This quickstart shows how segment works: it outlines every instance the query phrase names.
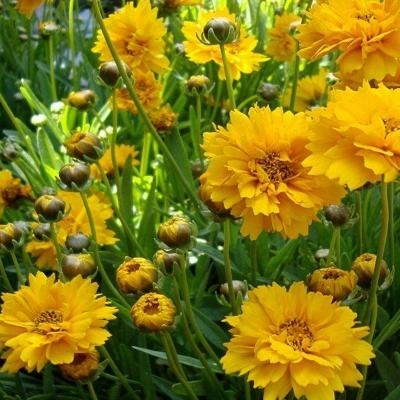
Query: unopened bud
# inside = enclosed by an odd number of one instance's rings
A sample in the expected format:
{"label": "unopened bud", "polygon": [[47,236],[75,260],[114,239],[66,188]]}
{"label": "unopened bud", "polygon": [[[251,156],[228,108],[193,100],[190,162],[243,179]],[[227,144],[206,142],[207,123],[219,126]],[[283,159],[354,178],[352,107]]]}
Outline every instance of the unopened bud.
{"label": "unopened bud", "polygon": [[[114,61],[110,61],[102,64],[99,69],[99,76],[102,82],[107,86],[111,87],[115,87],[120,79],[121,78],[121,74],[116,63]],[[125,71],[129,77],[133,74],[130,68],[126,63],[122,62],[123,68],[124,66]]]}
{"label": "unopened bud", "polygon": [[208,44],[214,45],[217,44],[227,44],[232,43],[237,40],[236,27],[232,21],[227,18],[223,17],[219,17],[217,18],[213,18],[209,21],[208,21],[203,30],[202,39],[208,42]]}
{"label": "unopened bud", "polygon": [[101,158],[103,150],[101,142],[99,137],[89,132],[74,132],[70,138],[64,143],[68,154],[72,157],[82,161],[92,161]]}
{"label": "unopened bud", "polygon": [[338,206],[336,205],[330,205],[326,208],[325,213],[325,218],[332,223],[334,227],[340,227],[344,225],[350,220],[352,213],[350,209],[345,205],[342,204]]}
{"label": "unopened bud", "polygon": [[65,100],[68,105],[77,109],[81,111],[84,111],[93,106],[96,100],[96,96],[94,91],[92,90],[84,90],[76,92],[71,92],[67,99]]}
{"label": "unopened bud", "polygon": [[38,215],[43,217],[48,222],[58,221],[63,218],[64,210],[65,212],[66,203],[61,199],[55,196],[49,195],[41,195],[36,201],[34,206],[35,210]]}

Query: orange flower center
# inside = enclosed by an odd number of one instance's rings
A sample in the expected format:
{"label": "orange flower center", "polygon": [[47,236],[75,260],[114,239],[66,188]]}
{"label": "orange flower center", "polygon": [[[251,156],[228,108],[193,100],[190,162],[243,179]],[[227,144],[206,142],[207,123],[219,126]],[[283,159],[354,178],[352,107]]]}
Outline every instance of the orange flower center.
{"label": "orange flower center", "polygon": [[334,268],[326,270],[323,276],[323,279],[335,279],[333,280],[339,279],[345,275],[344,271]]}
{"label": "orange flower center", "polygon": [[279,334],[286,332],[286,344],[297,350],[305,350],[312,344],[313,340],[313,335],[309,325],[305,322],[296,318],[293,318],[288,320],[280,326]]}
{"label": "orange flower center", "polygon": [[273,151],[267,154],[265,158],[260,159],[256,159],[256,163],[265,171],[268,176],[269,180],[273,182],[283,182],[289,179],[295,175],[293,167],[290,162],[282,161],[278,152]]}
{"label": "orange flower center", "polygon": [[388,118],[390,119],[383,119],[384,124],[385,128],[386,135],[398,131],[400,128],[400,122],[398,119],[392,118]]}
{"label": "orange flower center", "polygon": [[159,304],[158,300],[154,299],[148,299],[146,303],[143,308],[143,312],[146,314],[151,315],[158,314],[159,312]]}
{"label": "orange flower center", "polygon": [[129,262],[125,263],[125,267],[127,271],[127,272],[132,273],[130,272],[135,272],[140,270],[140,263],[130,261],[132,262]]}
{"label": "orange flower center", "polygon": [[368,22],[370,22],[371,19],[376,19],[376,16],[372,13],[367,13],[357,12],[355,18]]}
{"label": "orange flower center", "polygon": [[59,331],[60,329],[59,324],[63,322],[63,314],[58,310],[47,309],[41,312],[34,320],[35,327],[34,332],[45,335],[50,332]]}

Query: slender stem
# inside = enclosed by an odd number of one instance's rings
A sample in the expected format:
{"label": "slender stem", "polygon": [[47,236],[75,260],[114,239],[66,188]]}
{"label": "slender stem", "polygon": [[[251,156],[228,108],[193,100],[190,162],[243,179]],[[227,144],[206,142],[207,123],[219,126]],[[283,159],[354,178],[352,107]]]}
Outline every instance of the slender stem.
{"label": "slender stem", "polygon": [[49,60],[50,83],[51,85],[52,100],[57,102],[57,97],[56,82],[55,78],[54,61],[54,45],[53,34],[50,34],[48,40]]}
{"label": "slender stem", "polygon": [[362,200],[362,192],[363,191],[360,190],[356,191],[356,207],[358,218],[358,219],[356,223],[357,235],[357,253],[358,255],[363,254],[363,225]]}
{"label": "slender stem", "polygon": [[50,227],[51,239],[55,248],[56,252],[56,254],[57,260],[56,258],[57,268],[60,273],[60,265],[62,257],[62,253],[61,248],[59,244],[57,236],[57,232],[56,227],[54,222],[50,222]]}
{"label": "slender stem", "polygon": [[251,273],[251,283],[254,287],[257,286],[257,241],[251,241],[250,248],[250,253]]}
{"label": "slender stem", "polygon": [[259,97],[259,95],[257,94],[250,96],[237,106],[237,109],[240,110],[249,103],[250,103],[258,99]]}
{"label": "slender stem", "polygon": [[186,273],[186,263],[185,256],[181,255],[180,269],[181,269],[180,273],[181,283],[179,287],[181,291],[183,300],[184,300],[186,306],[186,310],[189,321],[195,334],[205,350],[208,354],[214,361],[218,366],[220,362],[219,358],[214,352],[208,343],[205,339],[196,321],[191,303],[189,290]]}
{"label": "slender stem", "polygon": [[336,256],[336,266],[339,268],[341,268],[341,252],[340,248],[341,234],[341,230],[340,228],[336,228],[337,231],[336,246],[335,252]]}
{"label": "slender stem", "polygon": [[328,256],[327,261],[327,265],[328,265],[333,262],[334,256],[336,255],[336,262],[338,262],[338,257],[339,257],[335,252],[336,246],[336,242],[338,239],[339,232],[339,228],[334,228],[330,244]]}
{"label": "slender stem", "polygon": [[0,256],[0,273],[4,284],[9,292],[13,294],[14,290],[9,280],[2,261],[2,259]]}
{"label": "slender stem", "polygon": [[177,359],[176,350],[168,332],[164,332],[166,333],[161,336],[161,341],[163,345],[169,364],[175,375],[179,381],[185,389],[187,393],[189,398],[193,400],[198,398],[197,397],[188,382],[185,375],[181,373],[181,368],[179,360]]}
{"label": "slender stem", "polygon": [[[374,271],[372,279],[366,306],[365,314],[363,320],[363,325],[370,325],[370,332],[366,339],[367,343],[371,343],[375,332],[377,316],[377,310],[378,306],[377,301],[377,292],[380,274],[387,238],[389,225],[389,214],[388,185],[382,177],[381,186],[381,203],[382,207],[381,214],[381,227]],[[360,388],[358,391],[356,400],[360,400],[362,399],[367,377],[368,368],[364,367],[362,368],[363,380]]]}
{"label": "slender stem", "polygon": [[74,8],[75,0],[69,0],[68,21],[68,30],[69,44],[69,48],[71,53],[72,83],[72,87],[73,91],[78,91],[78,81],[79,77],[77,73],[76,64],[75,60],[76,56],[74,36],[75,31],[74,26]]}
{"label": "slender stem", "polygon": [[113,294],[121,303],[123,305],[129,308],[130,306],[123,297],[114,286],[105,270],[100,258],[97,240],[97,235],[94,221],[92,213],[88,202],[85,194],[79,191],[86,212],[88,217],[91,233],[92,239],[94,243],[94,258],[99,269],[101,275],[107,286]]}
{"label": "slender stem", "polygon": [[17,274],[18,280],[21,286],[24,285],[25,282],[23,277],[21,271],[19,264],[14,251],[10,251],[11,256],[13,261],[14,266]]}
{"label": "slender stem", "polygon": [[132,400],[141,400],[141,399],[131,387],[128,382],[127,380],[122,374],[113,360],[111,356],[106,349],[105,346],[100,346],[99,351],[105,359],[107,359],[110,366],[114,373],[118,378],[120,382],[124,387],[126,389]]}
{"label": "slender stem", "polygon": [[94,389],[92,382],[89,380],[87,384],[88,386],[89,391],[91,399],[93,400],[97,400],[97,396]]}
{"label": "slender stem", "polygon": [[224,246],[223,251],[224,261],[225,277],[227,282],[230,302],[232,310],[233,315],[238,315],[239,312],[233,286],[233,281],[231,268],[230,263],[230,257],[229,253],[230,247],[230,222],[228,218],[223,222],[224,232]]}
{"label": "slender stem", "polygon": [[149,157],[150,153],[151,143],[152,142],[150,134],[146,132],[144,132],[142,149],[141,153],[140,170],[140,176],[143,180],[147,172],[149,163]]}
{"label": "slender stem", "polygon": [[236,108],[236,104],[234,95],[233,90],[232,78],[230,73],[229,66],[227,60],[224,44],[219,44],[220,48],[223,64],[225,75],[228,93],[230,106],[230,109],[233,110]]}

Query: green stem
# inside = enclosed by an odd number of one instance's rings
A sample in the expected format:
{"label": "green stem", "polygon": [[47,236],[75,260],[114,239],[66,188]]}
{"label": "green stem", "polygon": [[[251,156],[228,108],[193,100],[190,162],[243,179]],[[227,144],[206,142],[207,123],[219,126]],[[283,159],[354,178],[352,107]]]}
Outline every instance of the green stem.
{"label": "green stem", "polygon": [[[373,336],[374,336],[377,318],[377,310],[378,306],[377,301],[377,291],[379,282],[380,272],[384,254],[389,225],[389,216],[388,185],[382,176],[381,187],[381,203],[382,207],[381,214],[381,227],[376,260],[375,266],[366,306],[365,314],[362,323],[370,326],[370,332],[366,339],[367,343],[372,343]],[[367,377],[368,368],[364,367],[362,368],[363,380],[360,388],[358,391],[356,400],[360,400],[362,399]]]}
{"label": "green stem", "polygon": [[57,101],[57,97],[56,82],[55,78],[54,61],[54,43],[53,36],[54,35],[50,34],[48,40],[49,59],[49,63],[50,81],[51,87],[52,99],[54,102]]}
{"label": "green stem", "polygon": [[335,255],[336,244],[339,234],[339,228],[334,228],[330,244],[328,256],[327,260],[327,264],[329,267],[329,264],[333,262],[334,256],[336,255],[336,262],[338,262],[338,257],[340,256],[336,254]]}
{"label": "green stem", "polygon": [[187,280],[186,271],[186,263],[185,256],[181,254],[180,269],[180,273],[181,283],[179,287],[181,291],[184,302],[185,302],[188,319],[194,332],[204,349],[217,365],[220,363],[219,358],[214,352],[208,343],[205,339],[196,321],[191,303],[190,298],[189,288]]}
{"label": "green stem", "polygon": [[356,207],[358,218],[357,223],[356,221],[357,237],[357,254],[359,255],[363,254],[363,226],[362,201],[362,192],[363,191],[360,190],[356,191]]}
{"label": "green stem", "polygon": [[89,380],[87,384],[88,386],[89,391],[91,399],[93,400],[97,400],[97,396],[94,389],[92,382]]}
{"label": "green stem", "polygon": [[249,103],[253,102],[253,101],[258,99],[259,97],[259,95],[257,94],[250,96],[237,106],[237,109],[240,110]]}
{"label": "green stem", "polygon": [[19,264],[14,251],[10,251],[11,256],[13,261],[14,266],[17,274],[18,280],[21,286],[25,284],[24,278],[23,278]]}
{"label": "green stem", "polygon": [[232,79],[229,68],[226,55],[225,48],[223,44],[219,44],[220,48],[223,64],[225,75],[227,88],[228,92],[230,107],[231,110],[234,110],[236,108],[236,104],[233,89]]}
{"label": "green stem", "polygon": [[202,107],[201,106],[201,97],[197,95],[196,102],[196,132],[198,148],[199,158],[202,170],[203,172],[204,168],[204,161],[203,152],[201,148],[202,141],[201,126]]}
{"label": "green stem", "polygon": [[152,142],[150,134],[146,132],[144,132],[142,149],[141,153],[140,168],[140,177],[143,179],[146,175],[148,169],[151,143]]}
{"label": "green stem", "polygon": [[62,258],[62,252],[57,238],[57,234],[56,227],[54,222],[50,222],[50,227],[51,239],[55,248],[56,252],[56,254],[57,260],[56,258],[57,268],[60,273],[60,265]]}
{"label": "green stem", "polygon": [[116,376],[117,376],[120,382],[124,387],[127,391],[130,396],[130,399],[135,400],[141,400],[141,399],[131,387],[128,382],[127,380],[122,374],[113,360],[111,356],[106,349],[105,346],[100,346],[99,351],[103,357],[108,360],[108,363],[111,368]]}
{"label": "green stem", "polygon": [[239,313],[235,294],[233,285],[233,281],[231,268],[230,263],[230,256],[229,252],[230,248],[230,220],[226,219],[223,223],[224,233],[224,246],[223,251],[224,261],[225,277],[227,282],[230,302],[232,310],[233,315],[238,315]]}
{"label": "green stem", "polygon": [[9,280],[2,261],[2,259],[0,256],[0,273],[4,284],[7,289],[11,294],[12,292],[13,294],[14,290]]}
{"label": "green stem", "polygon": [[187,194],[196,206],[196,210],[200,213],[201,207],[201,203],[196,192],[190,183],[186,180],[184,175],[178,165],[173,156],[160,136],[152,124],[137,95],[133,87],[131,80],[128,76],[117,53],[100,13],[99,6],[99,0],[97,0],[92,2],[93,10],[103,35],[120,73],[124,83],[137,109],[139,115],[146,127],[148,131],[154,139],[161,151],[169,162],[173,170],[177,177],[181,182]]}
{"label": "green stem", "polygon": [[254,287],[257,286],[257,241],[251,241],[250,248],[250,253],[251,273],[251,283]]}
{"label": "green stem", "polygon": [[170,366],[174,373],[176,377],[185,389],[187,393],[189,398],[193,400],[197,399],[197,397],[193,391],[187,380],[186,376],[184,374],[179,361],[177,357],[176,350],[168,332],[165,332],[161,337],[161,341],[163,345]]}
{"label": "green stem", "polygon": [[75,29],[74,28],[74,8],[75,0],[69,0],[68,21],[68,30],[69,44],[69,48],[71,53],[71,57],[72,63],[71,61],[72,75],[72,90],[77,92],[78,88],[79,77],[77,73],[76,65],[75,61],[76,57],[75,45],[74,36]]}
{"label": "green stem", "polygon": [[88,202],[85,194],[79,191],[89,222],[91,233],[92,239],[94,243],[94,258],[98,267],[103,280],[109,289],[113,294],[121,303],[123,305],[129,308],[130,306],[119,292],[115,287],[108,276],[105,270],[100,258],[97,240],[97,235],[94,221],[92,213]]}

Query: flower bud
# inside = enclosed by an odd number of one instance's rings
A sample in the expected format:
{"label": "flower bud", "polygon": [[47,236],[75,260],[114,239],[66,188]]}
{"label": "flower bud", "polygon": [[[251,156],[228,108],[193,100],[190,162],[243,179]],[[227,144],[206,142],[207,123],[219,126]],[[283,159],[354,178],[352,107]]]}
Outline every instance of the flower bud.
{"label": "flower bud", "polygon": [[46,38],[49,36],[59,32],[60,28],[54,21],[45,21],[41,23],[40,22],[38,29],[39,34],[44,38]]}
{"label": "flower bud", "polygon": [[142,293],[149,291],[158,278],[158,271],[155,265],[150,261],[144,258],[138,257],[130,259],[131,258],[126,257],[124,262],[118,267],[116,274],[116,281],[121,291],[127,294],[135,294],[139,292]]}
{"label": "flower bud", "polygon": [[101,158],[102,152],[103,151],[101,142],[99,137],[89,132],[74,132],[70,138],[64,143],[68,154],[72,157],[82,161],[92,161]]}
{"label": "flower bud", "polygon": [[[365,253],[355,259],[350,269],[355,272],[358,277],[358,284],[360,287],[367,288],[370,286],[375,269],[375,267],[377,256],[369,253]],[[379,278],[378,283],[379,286],[383,284],[385,280],[389,275],[389,271],[386,262],[382,260],[380,268]]]}
{"label": "flower bud", "polygon": [[187,82],[186,83],[186,91],[189,95],[193,96],[197,96],[202,94],[207,93],[212,89],[212,85],[210,88],[210,82],[209,78],[203,75],[197,75],[195,76],[191,76]]}
{"label": "flower bud", "polygon": [[131,314],[133,323],[138,329],[150,332],[157,332],[169,329],[175,324],[176,308],[173,303],[169,298],[162,294],[150,292],[141,296],[131,309]]}
{"label": "flower bud", "polygon": [[164,250],[159,250],[155,253],[154,258],[154,262],[157,266],[164,274],[168,275],[172,275],[174,274],[174,270],[176,266],[179,267],[181,258],[179,254],[177,253],[171,253],[167,252]]}
{"label": "flower bud", "polygon": [[19,241],[22,235],[22,231],[19,229],[13,223],[9,223],[4,225],[0,225],[0,250],[5,250],[7,251],[14,250],[15,246],[15,242]]}
{"label": "flower bud", "polygon": [[54,188],[46,186],[44,186],[40,191],[40,195],[50,195],[54,196],[56,194],[56,190]]}
{"label": "flower bud", "polygon": [[170,220],[163,223],[159,228],[157,234],[158,239],[171,248],[178,248],[184,250],[186,250],[193,247],[195,239],[194,236],[197,235],[197,230],[193,224],[186,219],[182,217],[173,216]]}
{"label": "flower bud", "polygon": [[213,45],[218,44],[227,44],[232,43],[236,41],[238,37],[235,24],[227,18],[223,17],[219,17],[217,18],[213,18],[209,21],[208,21],[203,30],[202,36],[203,42],[208,42],[207,44]]}
{"label": "flower bud", "polygon": [[334,227],[341,227],[347,223],[350,219],[352,214],[351,210],[345,205],[342,204],[338,206],[336,205],[330,205],[326,208],[325,213],[325,218],[332,223]]}
{"label": "flower bud", "polygon": [[314,292],[320,292],[325,295],[332,295],[334,301],[340,301],[345,300],[356,287],[358,276],[352,271],[345,271],[335,267],[336,266],[329,266],[329,267],[316,270],[308,277],[307,284],[309,289]]}
{"label": "flower bud", "polygon": [[66,248],[74,253],[80,253],[84,250],[88,249],[91,243],[91,239],[86,235],[82,233],[76,233],[78,234],[68,235],[65,242],[65,246]]}
{"label": "flower bud", "polygon": [[[99,69],[99,76],[102,82],[107,86],[112,88],[116,86],[121,76],[121,75],[116,63],[114,61],[110,61],[102,64]],[[122,62],[123,68],[124,66],[125,71],[129,77],[133,74],[130,68],[126,63]]]}
{"label": "flower bud", "polygon": [[67,279],[71,279],[78,275],[80,275],[84,278],[88,277],[96,272],[97,267],[93,258],[90,254],[86,253],[81,253],[79,254],[70,254],[64,255],[61,261],[61,269],[63,274]]}
{"label": "flower bud", "polygon": [[90,166],[86,163],[82,162],[74,162],[66,165],[61,168],[59,172],[59,176],[62,183],[60,186],[63,190],[75,190],[76,188],[86,190],[91,183],[89,180],[91,174],[91,170]]}
{"label": "flower bud", "polygon": [[50,238],[51,236],[51,232],[50,223],[42,223],[33,228],[33,234],[36,239],[41,240],[45,240],[45,238]]}
{"label": "flower bud", "polygon": [[85,380],[89,379],[98,371],[99,365],[100,356],[97,350],[94,350],[89,352],[83,353],[75,353],[72,363],[68,364],[58,364],[63,374],[67,377],[74,380]]}
{"label": "flower bud", "polygon": [[[233,280],[232,282],[233,286],[233,290],[235,294],[236,297],[238,293],[242,293],[243,297],[246,295],[247,291],[247,286],[245,282],[238,280]],[[225,298],[229,299],[229,290],[228,283],[225,283],[220,286],[219,293],[225,296]]]}
{"label": "flower bud", "polygon": [[314,255],[314,259],[318,262],[323,261],[327,261],[329,254],[329,249],[320,249],[316,251]]}
{"label": "flower bud", "polygon": [[75,92],[71,92],[67,99],[65,100],[66,104],[77,109],[81,111],[84,111],[93,106],[95,102],[96,98],[95,92],[92,90],[81,90],[83,91]]}
{"label": "flower bud", "polygon": [[49,195],[41,195],[36,201],[34,205],[35,210],[38,215],[43,217],[45,221],[52,222],[62,220],[63,216],[65,210],[66,204],[63,200],[55,196]]}
{"label": "flower bud", "polygon": [[279,94],[278,86],[270,83],[264,82],[261,86],[258,92],[262,98],[263,99],[267,101],[272,101],[278,98]]}
{"label": "flower bud", "polygon": [[22,149],[18,144],[13,142],[8,139],[4,139],[2,145],[0,148],[0,160],[4,162],[11,162],[15,160],[19,157],[20,157],[22,153]]}

